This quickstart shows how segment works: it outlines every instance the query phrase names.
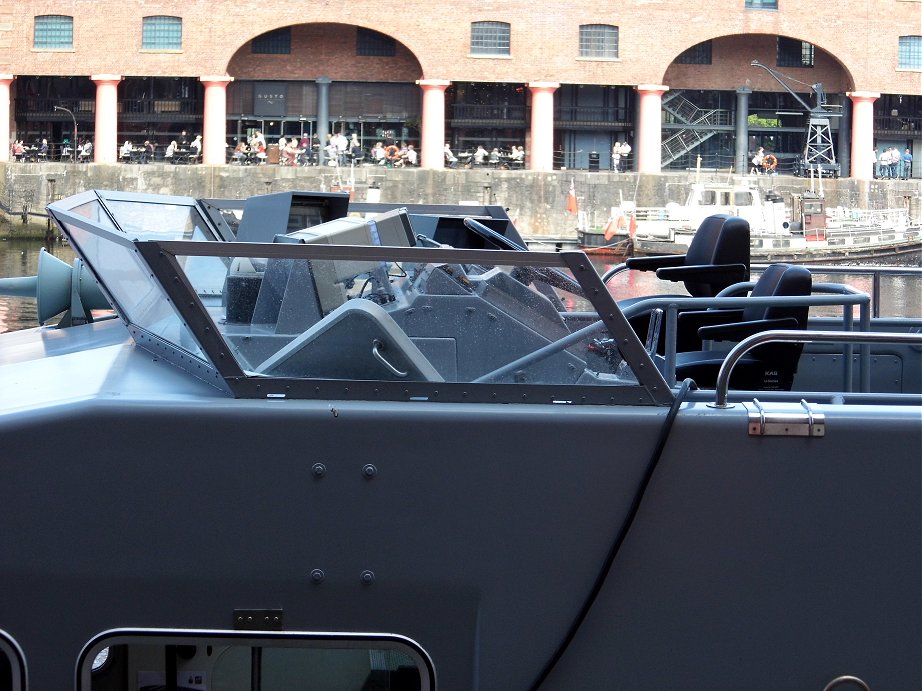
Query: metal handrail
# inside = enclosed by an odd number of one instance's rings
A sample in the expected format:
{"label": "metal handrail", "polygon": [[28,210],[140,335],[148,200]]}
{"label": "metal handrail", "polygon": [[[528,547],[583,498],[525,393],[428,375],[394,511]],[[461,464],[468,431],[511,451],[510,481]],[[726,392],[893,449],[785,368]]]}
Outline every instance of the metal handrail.
{"label": "metal handrail", "polygon": [[712,408],[727,408],[731,406],[727,403],[730,377],[735,365],[746,353],[758,346],[768,342],[803,343],[825,342],[870,344],[875,343],[905,343],[922,345],[922,333],[855,332],[816,331],[808,332],[797,330],[776,330],[762,332],[748,337],[736,345],[728,354],[719,371],[716,383],[716,398]]}
{"label": "metal handrail", "polygon": [[[918,279],[922,279],[922,267],[874,266],[867,265],[855,266],[831,265],[810,265],[809,268],[812,274],[826,274],[830,275],[843,274],[851,274],[870,275],[872,280],[871,301],[871,316],[875,318],[880,317],[881,277],[885,275],[891,276],[896,275],[914,276]],[[752,264],[751,269],[757,271],[764,270],[769,264]]]}

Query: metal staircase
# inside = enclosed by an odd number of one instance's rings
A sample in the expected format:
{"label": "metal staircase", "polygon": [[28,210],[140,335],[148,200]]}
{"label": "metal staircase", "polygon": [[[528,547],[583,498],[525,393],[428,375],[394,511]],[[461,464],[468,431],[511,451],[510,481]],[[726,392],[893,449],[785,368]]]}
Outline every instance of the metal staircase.
{"label": "metal staircase", "polygon": [[718,133],[717,126],[731,125],[731,115],[728,111],[717,109],[701,109],[684,96],[681,90],[667,92],[663,99],[662,107],[678,121],[688,126],[673,133],[662,141],[661,163],[665,166],[684,155]]}

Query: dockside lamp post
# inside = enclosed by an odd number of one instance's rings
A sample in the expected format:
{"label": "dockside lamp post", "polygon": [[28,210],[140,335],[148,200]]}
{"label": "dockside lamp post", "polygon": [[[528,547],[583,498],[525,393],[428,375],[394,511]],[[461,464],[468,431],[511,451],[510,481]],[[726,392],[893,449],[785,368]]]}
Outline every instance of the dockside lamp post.
{"label": "dockside lamp post", "polygon": [[75,116],[73,112],[67,108],[55,105],[52,109],[67,112],[71,117],[73,121],[73,139],[71,143],[71,153],[73,161],[76,162],[77,150],[77,124]]}

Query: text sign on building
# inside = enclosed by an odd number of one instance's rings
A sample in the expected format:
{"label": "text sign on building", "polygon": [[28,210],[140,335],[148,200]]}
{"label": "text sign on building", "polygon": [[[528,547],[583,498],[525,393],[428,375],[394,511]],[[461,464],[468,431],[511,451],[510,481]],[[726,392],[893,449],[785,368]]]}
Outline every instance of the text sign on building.
{"label": "text sign on building", "polygon": [[286,106],[287,84],[274,82],[266,82],[262,83],[256,83],[254,87],[254,114],[257,116],[280,117],[286,115]]}

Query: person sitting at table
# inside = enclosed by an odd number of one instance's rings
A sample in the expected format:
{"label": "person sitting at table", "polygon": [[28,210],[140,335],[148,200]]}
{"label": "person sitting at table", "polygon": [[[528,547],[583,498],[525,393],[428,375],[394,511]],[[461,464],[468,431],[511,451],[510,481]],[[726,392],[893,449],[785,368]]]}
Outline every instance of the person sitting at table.
{"label": "person sitting at table", "polygon": [[250,144],[251,152],[254,152],[254,156],[258,165],[265,164],[267,159],[265,140],[260,137],[254,137],[254,140]]}
{"label": "person sitting at table", "polygon": [[78,160],[84,162],[88,162],[92,156],[93,152],[93,144],[91,140],[87,139],[83,143],[82,145],[78,147]]}
{"label": "person sitting at table", "polygon": [[413,144],[408,144],[406,149],[405,158],[405,164],[409,166],[418,166],[418,153],[415,149]]}
{"label": "person sitting at table", "polygon": [[15,140],[11,148],[11,152],[13,156],[16,160],[20,161],[24,160],[25,156],[25,148],[21,140]]}
{"label": "person sitting at table", "polygon": [[142,146],[137,151],[138,160],[140,164],[146,164],[153,158],[154,152],[154,146],[149,140],[145,140]]}
{"label": "person sitting at table", "polygon": [[190,145],[189,163],[194,163],[199,161],[201,157],[202,145],[202,139],[201,135],[196,135]]}
{"label": "person sitting at table", "polygon": [[446,143],[443,150],[446,164],[451,168],[457,167],[458,163],[458,159],[453,153],[448,143]]}
{"label": "person sitting at table", "polygon": [[379,141],[374,144],[371,152],[371,156],[374,164],[379,165],[385,165],[385,152],[383,142]]}
{"label": "person sitting at table", "polygon": [[37,157],[39,161],[46,160],[48,156],[49,150],[47,139],[43,138],[38,146]]}
{"label": "person sitting at table", "polygon": [[487,160],[488,154],[487,150],[482,145],[478,145],[473,155],[473,161],[475,165],[481,165],[485,164]]}
{"label": "person sitting at table", "polygon": [[175,159],[174,157],[178,148],[177,140],[172,140],[166,148],[164,155],[164,160],[171,163],[175,163]]}
{"label": "person sitting at table", "polygon": [[131,153],[133,150],[133,146],[130,140],[125,140],[125,141],[120,150],[120,157],[122,161],[126,163],[130,162],[131,157]]}
{"label": "person sitting at table", "polygon": [[525,151],[523,146],[513,146],[510,155],[510,159],[513,167],[520,167],[524,166]]}
{"label": "person sitting at table", "polygon": [[489,161],[490,165],[494,167],[498,166],[501,160],[499,149],[495,146],[491,151],[489,155]]}
{"label": "person sitting at table", "polygon": [[313,151],[311,138],[307,134],[303,134],[298,143],[299,156],[295,164],[302,166],[310,166],[313,162]]}
{"label": "person sitting at table", "polygon": [[245,165],[247,163],[249,149],[245,141],[241,139],[237,144],[232,155],[232,162],[241,165]]}
{"label": "person sitting at table", "polygon": [[286,143],[285,147],[281,151],[280,163],[283,165],[296,165],[300,151],[297,141],[293,138],[290,138]]}

